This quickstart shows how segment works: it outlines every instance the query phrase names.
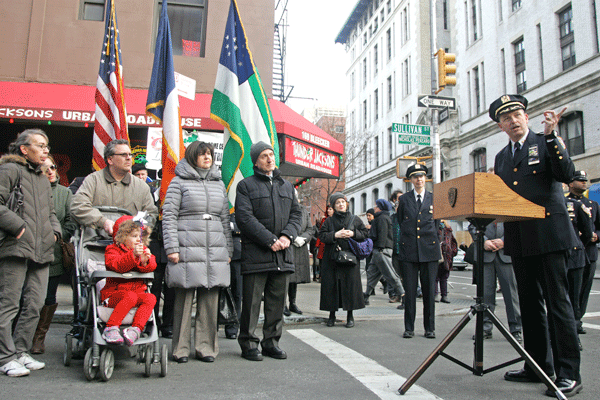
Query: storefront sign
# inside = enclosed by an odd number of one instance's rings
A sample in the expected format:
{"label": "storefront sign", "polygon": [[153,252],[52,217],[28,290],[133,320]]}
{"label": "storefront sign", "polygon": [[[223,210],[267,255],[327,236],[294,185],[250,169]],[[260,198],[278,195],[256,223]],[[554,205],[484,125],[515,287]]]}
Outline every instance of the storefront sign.
{"label": "storefront sign", "polygon": [[336,177],[339,177],[339,158],[337,155],[324,150],[293,139],[289,137],[285,137],[285,161],[291,163]]}
{"label": "storefront sign", "polygon": [[[0,106],[0,118],[8,118],[32,120],[47,120],[63,122],[87,123],[93,123],[95,120],[95,114],[91,112],[33,108],[22,108],[4,107]],[[213,129],[222,129],[222,127],[209,118],[195,118],[181,117],[182,128],[187,129],[198,129],[202,128]],[[152,117],[141,114],[128,113],[127,118],[128,125],[156,127],[161,125]]]}

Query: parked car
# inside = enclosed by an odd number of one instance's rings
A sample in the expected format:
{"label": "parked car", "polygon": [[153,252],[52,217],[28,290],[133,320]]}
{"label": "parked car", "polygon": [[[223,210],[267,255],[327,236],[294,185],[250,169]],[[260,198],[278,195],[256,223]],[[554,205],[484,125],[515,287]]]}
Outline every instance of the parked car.
{"label": "parked car", "polygon": [[453,258],[453,269],[460,271],[462,271],[466,269],[466,267],[470,265],[465,261],[464,260],[465,252],[461,249],[459,247],[457,255]]}

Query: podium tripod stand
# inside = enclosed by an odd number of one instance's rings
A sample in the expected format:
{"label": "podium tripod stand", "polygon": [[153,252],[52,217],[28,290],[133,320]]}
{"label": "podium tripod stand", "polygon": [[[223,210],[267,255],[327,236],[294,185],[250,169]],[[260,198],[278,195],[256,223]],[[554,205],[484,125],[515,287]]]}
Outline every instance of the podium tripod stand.
{"label": "podium tripod stand", "polygon": [[[441,356],[470,371],[475,375],[481,376],[524,360],[527,364],[546,386],[555,393],[557,398],[566,400],[565,396],[512,335],[483,300],[484,291],[483,276],[484,233],[487,225],[495,220],[513,221],[532,217],[513,215],[520,202],[528,206],[539,207],[522,198],[506,186],[500,178],[491,174],[476,173],[437,184],[434,190],[434,219],[468,220],[476,229],[475,241],[477,256],[475,270],[477,291],[475,303],[457,324],[398,390],[401,395],[405,394],[435,360]],[[484,370],[483,343],[483,323],[484,315],[488,317],[493,324],[520,356],[514,359]],[[473,366],[467,364],[444,352],[444,351],[475,316],[476,321]],[[540,214],[540,209],[530,215],[543,217],[545,210]],[[444,200],[445,189],[448,189],[448,206]],[[503,196],[498,196],[498,190],[509,198],[502,200]],[[500,209],[489,203],[499,203]],[[506,215],[502,215],[502,208],[506,208]],[[510,200],[508,205],[504,204],[506,200]],[[457,207],[458,200],[462,201]]]}

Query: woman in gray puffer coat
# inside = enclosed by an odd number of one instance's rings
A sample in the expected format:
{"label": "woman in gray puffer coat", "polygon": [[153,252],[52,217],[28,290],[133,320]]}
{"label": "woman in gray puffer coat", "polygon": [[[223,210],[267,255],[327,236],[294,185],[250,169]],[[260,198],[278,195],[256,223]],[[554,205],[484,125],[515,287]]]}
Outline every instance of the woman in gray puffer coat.
{"label": "woman in gray puffer coat", "polygon": [[230,273],[229,262],[233,252],[233,248],[229,214],[229,205],[224,185],[218,168],[213,164],[214,156],[214,149],[212,145],[202,142],[194,142],[185,150],[185,158],[179,162],[175,169],[175,176],[168,187],[163,207],[163,228],[164,246],[169,261],[166,272],[167,285],[175,289],[173,335],[173,358],[180,363],[188,362],[191,344],[191,315],[194,293],[196,297],[195,346],[195,357],[204,362],[213,362],[218,352],[217,334],[218,330],[217,323],[219,288],[230,286]]}

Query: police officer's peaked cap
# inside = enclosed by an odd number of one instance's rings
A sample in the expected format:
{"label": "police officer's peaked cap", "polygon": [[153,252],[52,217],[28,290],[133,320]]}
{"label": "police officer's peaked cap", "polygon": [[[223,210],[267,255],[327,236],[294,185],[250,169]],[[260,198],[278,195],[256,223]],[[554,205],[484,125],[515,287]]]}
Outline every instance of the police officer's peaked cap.
{"label": "police officer's peaked cap", "polygon": [[502,96],[490,104],[489,113],[490,118],[496,122],[499,122],[499,116],[505,113],[520,109],[526,110],[527,108],[528,102],[526,98],[520,95],[511,95],[507,94]]}
{"label": "police officer's peaked cap", "polygon": [[573,181],[580,181],[587,182],[588,180],[588,178],[586,172],[582,170],[578,171],[575,171],[573,178]]}
{"label": "police officer's peaked cap", "polygon": [[409,166],[406,172],[406,178],[411,178],[411,176],[416,175],[414,176],[421,175],[426,175],[428,172],[428,168],[424,165],[416,163]]}

